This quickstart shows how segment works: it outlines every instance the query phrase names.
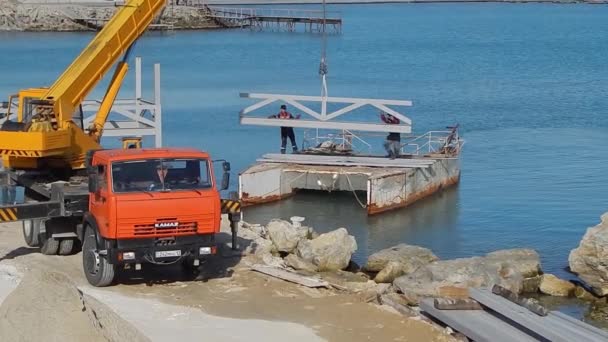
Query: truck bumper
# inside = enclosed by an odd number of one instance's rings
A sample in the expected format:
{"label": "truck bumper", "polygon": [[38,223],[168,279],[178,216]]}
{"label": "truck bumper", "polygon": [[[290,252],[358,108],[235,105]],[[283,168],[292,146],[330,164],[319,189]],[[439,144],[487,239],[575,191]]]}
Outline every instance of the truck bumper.
{"label": "truck bumper", "polygon": [[201,234],[199,235],[185,236],[175,237],[174,241],[169,242],[154,238],[142,239],[132,239],[116,240],[115,247],[107,250],[107,257],[111,264],[144,263],[156,263],[171,262],[183,257],[202,259],[216,253],[216,247],[214,234]]}

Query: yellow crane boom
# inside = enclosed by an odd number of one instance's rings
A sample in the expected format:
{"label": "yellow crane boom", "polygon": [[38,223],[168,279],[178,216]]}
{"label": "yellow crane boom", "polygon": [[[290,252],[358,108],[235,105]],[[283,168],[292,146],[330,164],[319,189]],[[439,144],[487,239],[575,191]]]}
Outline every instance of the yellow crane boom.
{"label": "yellow crane boom", "polygon": [[128,69],[126,58],[118,63],[115,71],[94,122],[87,132],[73,122],[72,117],[82,102],[100,82],[110,69],[122,56],[127,54],[130,48],[145,31],[166,4],[166,0],[130,0],[120,8],[103,28],[55,82],[48,88],[33,88],[20,90],[18,97],[19,104],[16,122],[10,120],[0,128],[0,153],[5,167],[32,169],[44,167],[69,167],[73,169],[83,168],[85,153],[91,149],[99,148],[99,142],[106,119]]}

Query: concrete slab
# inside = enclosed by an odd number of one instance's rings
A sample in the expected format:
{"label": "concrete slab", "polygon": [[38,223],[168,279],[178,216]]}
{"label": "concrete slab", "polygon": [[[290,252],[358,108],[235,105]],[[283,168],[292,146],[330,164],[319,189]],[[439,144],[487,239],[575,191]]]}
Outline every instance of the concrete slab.
{"label": "concrete slab", "polygon": [[19,284],[22,278],[22,274],[13,266],[4,264],[0,264],[0,306],[6,298]]}
{"label": "concrete slab", "polygon": [[263,336],[266,342],[282,342],[288,340],[292,342],[305,342],[326,341],[316,335],[314,330],[295,323],[270,321],[254,319],[237,319],[214,316],[206,313],[201,309],[167,304],[155,300],[130,297],[119,294],[112,291],[83,286],[78,289],[107,306],[123,319],[132,325],[152,341],[164,341],[187,340],[196,341],[203,340],[226,341],[249,341],[254,336]]}

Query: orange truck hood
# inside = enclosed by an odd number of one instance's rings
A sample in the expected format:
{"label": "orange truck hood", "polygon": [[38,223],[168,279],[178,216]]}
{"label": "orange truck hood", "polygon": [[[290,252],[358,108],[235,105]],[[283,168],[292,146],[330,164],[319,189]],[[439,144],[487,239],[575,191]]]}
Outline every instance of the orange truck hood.
{"label": "orange truck hood", "polygon": [[[199,190],[200,194],[195,191],[179,191],[163,193],[154,192],[116,195],[116,202],[117,238],[130,238],[187,235],[195,233],[202,234],[219,232],[220,206],[218,192]],[[178,227],[159,228],[154,225],[160,222],[165,222],[170,226],[178,222]]]}

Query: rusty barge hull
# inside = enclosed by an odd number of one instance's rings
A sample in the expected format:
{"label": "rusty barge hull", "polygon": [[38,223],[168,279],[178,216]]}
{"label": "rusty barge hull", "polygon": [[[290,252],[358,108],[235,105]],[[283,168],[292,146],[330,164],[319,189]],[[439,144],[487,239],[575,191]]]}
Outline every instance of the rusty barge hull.
{"label": "rusty barge hull", "polygon": [[404,207],[458,183],[460,178],[459,158],[429,157],[421,157],[390,160],[386,158],[364,158],[333,156],[295,155],[274,155],[266,155],[255,164],[239,175],[239,193],[243,207],[278,201],[291,196],[299,190],[336,191],[347,191],[360,194],[357,198],[366,208],[368,214],[373,215]]}

